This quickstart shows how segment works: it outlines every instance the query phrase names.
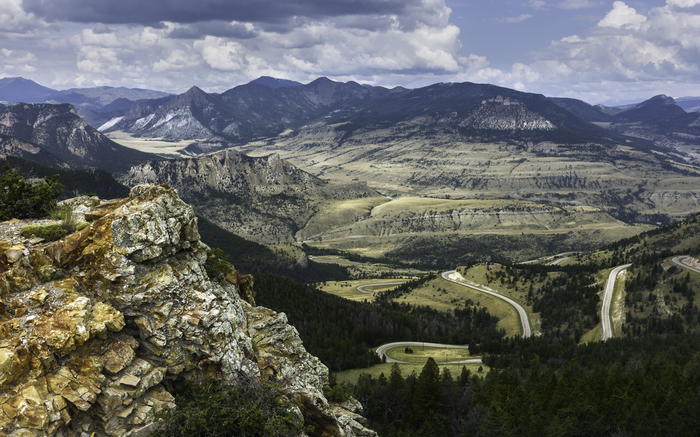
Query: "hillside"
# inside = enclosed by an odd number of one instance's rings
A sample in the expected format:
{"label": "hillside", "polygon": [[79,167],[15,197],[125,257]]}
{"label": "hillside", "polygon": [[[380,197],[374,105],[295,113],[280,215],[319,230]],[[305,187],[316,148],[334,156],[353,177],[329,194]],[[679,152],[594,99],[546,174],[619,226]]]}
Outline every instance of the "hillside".
{"label": "hillside", "polygon": [[650,141],[661,148],[674,152],[688,162],[698,165],[698,150],[700,146],[700,129],[699,114],[692,112],[696,109],[693,104],[698,101],[688,98],[679,102],[670,97],[663,95],[658,95],[640,103],[621,109],[600,107],[601,105],[593,106],[579,100],[573,99],[551,98],[553,102],[587,121],[595,123],[612,131],[625,135]]}
{"label": "hillside", "polygon": [[362,183],[330,185],[283,160],[277,155],[255,158],[248,157],[230,149],[201,157],[149,162],[132,168],[120,181],[131,187],[141,183],[167,183],[178,190],[183,199],[191,203],[198,212],[225,229],[239,235],[248,237],[259,242],[272,243],[295,242],[294,234],[304,226],[323,204],[341,202],[351,199],[380,198],[378,194]]}
{"label": "hillside", "polygon": [[71,168],[68,164],[58,158],[37,145],[31,143],[20,138],[4,135],[0,135],[0,154],[4,156],[11,156],[21,158],[54,168]]}
{"label": "hillside", "polygon": [[112,141],[97,131],[79,117],[74,107],[68,104],[55,105],[47,104],[14,104],[0,109],[0,134],[19,138],[37,145],[75,168],[100,168],[117,173],[127,171],[131,166],[150,159],[155,159],[153,155],[127,148]]}
{"label": "hillside", "polygon": [[[254,82],[214,95],[195,87],[169,101],[134,104],[123,117],[114,118],[100,128],[104,132],[123,132],[138,137],[190,143],[180,151],[192,157],[232,146],[255,157],[277,153],[314,175],[342,183],[364,181],[387,196],[428,195],[457,197],[524,197],[603,208],[626,221],[663,222],[699,210],[694,179],[699,173],[686,152],[668,148],[664,142],[646,135],[624,136],[615,131],[628,133],[599,108],[569,99],[553,99],[491,85],[467,83],[439,84],[417,89],[365,87],[353,82],[341,83],[322,78],[305,85],[270,87]],[[631,193],[631,201],[620,200]],[[559,102],[573,113],[553,103]]]}

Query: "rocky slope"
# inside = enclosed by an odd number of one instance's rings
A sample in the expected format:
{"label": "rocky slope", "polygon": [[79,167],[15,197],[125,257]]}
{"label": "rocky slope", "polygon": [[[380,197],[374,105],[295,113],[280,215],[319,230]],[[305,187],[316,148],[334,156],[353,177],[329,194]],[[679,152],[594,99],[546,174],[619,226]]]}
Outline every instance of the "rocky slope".
{"label": "rocky slope", "polygon": [[44,165],[55,168],[60,168],[65,169],[71,167],[67,164],[42,148],[20,138],[2,135],[0,135],[0,157],[12,156],[32,161]]}
{"label": "rocky slope", "polygon": [[345,83],[334,82],[326,78],[320,78],[304,86],[286,86],[274,88],[254,82],[236,87],[221,94],[207,93],[195,86],[184,93],[165,102],[135,104],[123,117],[116,118],[98,128],[103,132],[121,130],[138,136],[159,137],[174,141],[199,139],[224,140],[235,143],[245,142],[255,138],[278,135],[287,128],[299,126],[336,111],[344,111],[365,100],[388,92],[386,88],[376,87],[369,89],[353,82]]}
{"label": "rocky slope", "polygon": [[[317,359],[306,353],[295,329],[286,323],[286,316],[254,305],[249,279],[235,272],[222,283],[211,281],[204,268],[207,247],[199,241],[194,211],[168,186],[141,185],[132,189],[129,198],[105,202],[81,198],[70,203],[92,222],[88,227],[57,242],[45,243],[18,238],[19,224],[10,222],[0,224],[2,235],[0,263],[0,435],[15,436],[147,436],[154,429],[153,414],[164,407],[172,407],[174,399],[160,383],[164,378],[215,378],[234,385],[241,374],[285,380],[285,394],[300,401],[306,424],[315,424],[314,435],[334,436],[377,435],[359,424],[361,417],[338,404],[330,404],[321,393],[329,372]],[[357,403],[349,402],[344,405],[355,410]]]}
{"label": "rocky slope", "polygon": [[320,201],[354,199],[379,195],[362,183],[351,183],[332,186],[283,160],[276,154],[265,157],[248,157],[232,149],[228,149],[210,155],[194,158],[149,162],[132,168],[120,181],[129,187],[144,183],[167,183],[177,189],[183,199],[194,206],[197,211],[223,228],[239,235],[264,243],[293,242],[295,233],[304,226],[316,211]]}
{"label": "rocky slope", "polygon": [[95,167],[118,173],[128,170],[131,166],[147,160],[156,159],[153,155],[127,148],[112,141],[97,131],[79,117],[75,108],[68,104],[55,105],[47,104],[28,104],[18,103],[0,109],[0,134],[17,137],[37,145],[76,168],[86,168]]}

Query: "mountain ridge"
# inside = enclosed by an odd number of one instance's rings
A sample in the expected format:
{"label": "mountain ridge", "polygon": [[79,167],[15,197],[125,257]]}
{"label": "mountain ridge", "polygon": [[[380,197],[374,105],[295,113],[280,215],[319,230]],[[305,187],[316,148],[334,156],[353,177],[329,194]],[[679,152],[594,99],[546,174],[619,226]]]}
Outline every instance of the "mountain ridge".
{"label": "mountain ridge", "polygon": [[79,117],[76,108],[69,104],[54,105],[48,104],[30,104],[18,103],[0,109],[0,134],[19,138],[39,146],[75,168],[85,168],[96,167],[117,173],[125,171],[137,163],[153,159],[154,155],[127,148],[116,143],[104,136]]}

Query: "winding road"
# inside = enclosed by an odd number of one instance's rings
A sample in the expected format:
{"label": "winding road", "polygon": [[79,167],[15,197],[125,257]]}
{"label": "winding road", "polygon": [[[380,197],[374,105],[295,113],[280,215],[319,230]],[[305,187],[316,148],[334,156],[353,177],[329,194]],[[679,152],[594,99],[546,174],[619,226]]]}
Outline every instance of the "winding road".
{"label": "winding road", "polygon": [[610,308],[617,275],[624,270],[631,266],[631,264],[626,264],[617,267],[612,270],[609,275],[606,284],[603,297],[603,302],[601,310],[601,315],[602,333],[601,340],[605,341],[613,336],[612,327],[610,317]]}
{"label": "winding road", "polygon": [[366,287],[380,286],[397,285],[401,285],[405,283],[407,281],[402,281],[404,282],[398,282],[378,283],[368,284],[357,286],[356,289],[361,292],[367,294],[375,294],[378,292],[368,291],[363,288]]}
{"label": "winding road", "polygon": [[700,273],[700,270],[682,263],[682,259],[689,258],[689,256],[685,255],[683,256],[678,256],[674,257],[671,261],[676,265],[682,268],[693,271],[699,273]]}
{"label": "winding road", "polygon": [[519,314],[523,333],[522,337],[527,338],[531,336],[531,331],[526,311],[517,303],[509,298],[489,290],[479,287],[466,284],[453,279],[451,276],[455,276],[458,272],[454,271],[443,272],[442,277],[447,280],[456,284],[482,292],[496,297],[505,301],[516,309]]}
{"label": "winding road", "polygon": [[[462,345],[450,345],[433,343],[415,342],[396,342],[379,346],[376,350],[377,355],[381,358],[386,356],[386,362],[391,363],[408,363],[408,362],[396,360],[385,355],[387,350],[397,347],[415,347],[424,346],[448,349],[468,349],[468,346]],[[482,363],[481,358],[472,359],[453,361],[447,361],[440,364],[457,364],[478,363]]]}
{"label": "winding road", "polygon": [[[560,256],[569,255],[580,253],[581,252],[576,251],[573,251],[569,252],[565,252],[558,254],[545,257],[541,257],[533,260],[524,261],[519,263],[520,264],[527,264],[552,259]],[[563,260],[558,260],[554,262],[560,262],[564,260],[562,259],[567,259],[565,258],[561,259]],[[550,265],[554,265],[556,264],[552,264]]]}

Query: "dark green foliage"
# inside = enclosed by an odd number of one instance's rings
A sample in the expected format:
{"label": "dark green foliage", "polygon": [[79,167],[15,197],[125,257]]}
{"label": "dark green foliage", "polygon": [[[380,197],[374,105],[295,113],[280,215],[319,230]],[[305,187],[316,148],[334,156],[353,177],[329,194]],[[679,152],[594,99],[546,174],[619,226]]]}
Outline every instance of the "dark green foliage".
{"label": "dark green foliage", "polygon": [[218,381],[208,381],[202,384],[181,379],[166,384],[166,388],[175,396],[177,408],[156,414],[162,427],[152,435],[156,437],[165,437],[266,436],[298,436],[304,429],[304,424],[290,409],[291,404],[283,394],[280,383],[260,382],[253,376],[240,375],[236,386],[222,387]]}
{"label": "dark green foliage", "polygon": [[386,257],[378,258],[364,256],[350,252],[329,248],[316,248],[303,243],[302,248],[307,255],[316,256],[336,255],[341,256],[352,262],[365,263],[377,263],[389,265],[393,265],[399,267],[405,266],[404,263]]}
{"label": "dark green foliage", "polygon": [[59,194],[59,199],[66,199],[76,197],[86,192],[90,192],[94,193],[102,199],[108,199],[128,197],[129,192],[129,188],[117,182],[110,173],[104,170],[97,169],[85,170],[73,170],[57,169],[38,164],[24,159],[8,156],[0,160],[0,165],[8,165],[25,178],[40,178],[47,179],[56,174],[60,175],[60,180],[64,190]]}
{"label": "dark green foliage", "polygon": [[383,292],[375,298],[375,302],[380,302],[387,304],[393,299],[396,299],[408,293],[412,290],[420,287],[426,283],[437,278],[437,274],[433,273],[430,273],[419,278],[406,282],[391,289]]}
{"label": "dark green foliage", "polygon": [[[393,368],[389,380],[382,374],[376,379],[367,374],[361,375],[355,387],[355,395],[362,403],[371,428],[384,436],[420,436],[429,435],[452,436],[592,436],[615,435],[656,436],[660,435],[695,436],[700,426],[697,410],[700,406],[700,354],[693,350],[680,351],[675,349],[681,344],[689,345],[698,341],[686,339],[689,343],[682,342],[656,348],[635,347],[635,341],[598,343],[594,348],[582,351],[564,361],[541,359],[535,355],[524,368],[517,365],[501,370],[492,370],[485,377],[471,376],[465,368],[455,381],[447,371],[438,378],[436,366],[428,360],[419,377],[413,374],[403,379],[398,365]],[[578,358],[592,353],[594,357],[582,361]],[[410,415],[402,414],[410,405],[413,409]]]}
{"label": "dark green foliage", "polygon": [[587,332],[599,323],[598,306],[600,299],[598,294],[602,287],[598,285],[596,279],[586,274],[564,274],[552,280],[550,284],[542,287],[535,292],[532,299],[533,311],[541,314],[542,330],[551,330],[563,327],[570,330],[576,336],[575,341],[579,340],[582,332]]}
{"label": "dark green foliage", "polygon": [[456,344],[467,344],[496,340],[504,335],[496,329],[498,319],[490,315],[487,309],[470,306],[450,312],[442,312],[426,307],[420,307],[389,301],[379,300],[373,303],[351,301],[329,294],[287,278],[260,273],[255,276],[258,304],[286,313],[290,323],[297,328],[307,350],[317,357],[333,371],[363,367],[380,362],[379,357],[368,348],[395,341],[421,341]]}
{"label": "dark green foliage", "polygon": [[205,263],[205,269],[210,279],[222,281],[226,274],[231,273],[233,269],[228,261],[228,258],[220,248],[213,248],[207,252],[207,259]]}
{"label": "dark green foliage", "polygon": [[4,173],[0,178],[0,220],[8,220],[12,218],[22,219],[27,218],[37,218],[44,217],[49,209],[55,205],[56,201],[63,189],[59,180],[59,175],[54,175],[48,180],[31,183],[26,182],[16,171],[12,170],[6,164],[3,168]]}
{"label": "dark green foliage", "polygon": [[340,384],[331,385],[323,387],[324,394],[327,399],[331,401],[338,402],[344,402],[350,398],[353,393],[352,389],[349,385],[342,381]]}
{"label": "dark green foliage", "polygon": [[45,225],[30,225],[23,227],[20,231],[20,235],[26,238],[29,238],[33,236],[42,238],[48,241],[54,241],[58,240],[67,234],[67,230],[59,224],[47,224]]}
{"label": "dark green foliage", "polygon": [[261,272],[278,274],[305,282],[315,282],[329,280],[347,280],[349,276],[345,268],[334,264],[322,264],[309,261],[307,267],[303,267],[295,263],[296,260],[290,259],[282,254],[278,253],[263,245],[246,239],[223,229],[202,216],[198,216],[198,228],[202,241],[211,246],[220,247],[234,266],[242,272],[255,274]]}
{"label": "dark green foliage", "polygon": [[473,261],[496,260],[505,260],[513,262],[536,258],[542,254],[564,252],[574,250],[591,250],[597,247],[592,243],[585,243],[589,240],[576,232],[565,234],[542,235],[538,234],[510,235],[485,234],[481,235],[419,236],[406,238],[400,248],[387,252],[385,256],[396,261],[409,262],[416,267],[428,270],[442,269],[446,270],[465,265]]}

